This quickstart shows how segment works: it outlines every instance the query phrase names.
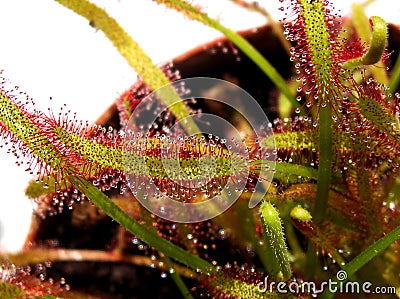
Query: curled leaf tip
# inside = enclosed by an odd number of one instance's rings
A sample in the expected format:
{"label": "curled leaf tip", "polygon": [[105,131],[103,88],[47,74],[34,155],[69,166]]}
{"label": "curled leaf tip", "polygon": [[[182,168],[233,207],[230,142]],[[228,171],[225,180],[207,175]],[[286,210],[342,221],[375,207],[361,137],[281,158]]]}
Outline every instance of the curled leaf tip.
{"label": "curled leaf tip", "polygon": [[370,43],[370,46],[367,52],[364,56],[346,61],[343,66],[344,69],[348,69],[352,70],[360,66],[367,65],[372,65],[380,61],[381,58],[384,53],[386,45],[387,35],[387,29],[386,22],[380,17],[376,16],[372,16],[371,21],[373,25],[373,31]]}

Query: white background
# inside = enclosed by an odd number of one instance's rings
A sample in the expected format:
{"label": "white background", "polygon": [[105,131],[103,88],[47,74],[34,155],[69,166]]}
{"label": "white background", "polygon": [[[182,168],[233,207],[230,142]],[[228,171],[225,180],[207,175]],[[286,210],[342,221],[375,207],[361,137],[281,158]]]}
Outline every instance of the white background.
{"label": "white background", "polygon": [[[43,111],[50,107],[56,114],[64,103],[73,111],[78,112],[78,118],[93,122],[112,102],[115,98],[135,81],[136,75],[101,32],[89,26],[87,21],[51,0],[0,0],[0,69],[4,70],[3,76],[26,92]],[[149,0],[104,0],[95,2],[107,10],[144,49],[156,64],[165,61],[199,44],[218,37],[219,33],[154,3]],[[3,148],[0,152],[0,250],[18,250],[24,241],[30,222],[32,204],[24,197],[24,190],[31,176],[24,172],[24,168],[15,166],[15,158]],[[218,18],[224,25],[236,30],[264,24],[265,19],[257,14],[247,12],[226,0],[200,0],[196,2],[214,18]],[[395,17],[400,15],[400,0],[377,0],[367,10],[368,15],[380,15],[388,21],[400,23]],[[282,4],[277,0],[262,0],[260,1],[277,20],[283,16],[278,8]],[[342,15],[346,14],[351,2],[347,0],[335,0],[335,7],[340,8]]]}

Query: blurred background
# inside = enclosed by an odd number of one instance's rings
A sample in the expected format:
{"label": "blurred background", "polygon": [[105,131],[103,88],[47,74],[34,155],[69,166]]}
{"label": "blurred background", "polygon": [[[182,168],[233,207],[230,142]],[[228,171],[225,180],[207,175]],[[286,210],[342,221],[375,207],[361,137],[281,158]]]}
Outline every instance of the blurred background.
{"label": "blurred background", "polygon": [[[9,80],[12,86],[17,85],[30,96],[41,110],[46,111],[49,107],[56,115],[64,104],[73,112],[77,112],[77,118],[94,122],[111,103],[126,89],[136,81],[136,74],[128,65],[102,33],[91,27],[87,21],[52,0],[0,0],[0,35],[1,39],[0,52],[0,68],[3,72],[2,76]],[[155,63],[161,63],[200,44],[222,35],[213,30],[149,0],[104,0],[93,2],[106,9],[143,48]],[[6,148],[0,148],[0,187],[2,191],[0,195],[0,250],[15,251],[21,247],[25,239],[29,228],[33,204],[24,196],[24,191],[31,176],[15,164],[15,157],[6,153]],[[226,0],[189,0],[200,7],[212,17],[217,19],[230,29],[239,30],[266,24],[266,19],[259,14],[249,12]],[[367,8],[367,15],[378,15],[393,23],[400,23],[400,0],[375,0]],[[283,4],[278,0],[259,0],[259,4],[264,7],[277,21],[285,15],[279,8]],[[348,0],[334,0],[334,6],[343,17],[349,12],[352,2]]]}

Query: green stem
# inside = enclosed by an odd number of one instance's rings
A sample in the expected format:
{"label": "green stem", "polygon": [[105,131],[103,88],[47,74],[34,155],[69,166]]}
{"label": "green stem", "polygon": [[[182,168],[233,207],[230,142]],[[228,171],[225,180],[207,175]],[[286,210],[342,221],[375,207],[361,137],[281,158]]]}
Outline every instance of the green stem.
{"label": "green stem", "polygon": [[[325,218],[327,205],[328,201],[331,178],[332,156],[332,126],[331,128],[332,121],[330,105],[327,103],[326,107],[321,107],[320,111],[319,120],[319,157],[318,176],[316,196],[313,213],[313,220],[317,223],[322,223]],[[310,241],[308,242],[307,259],[306,264],[309,271],[309,277],[312,277],[314,273],[317,259],[315,246]]]}
{"label": "green stem", "polygon": [[291,222],[286,218],[284,219],[283,219],[286,235],[286,237],[288,244],[290,248],[295,261],[297,261],[300,259],[304,258],[304,253],[299,242],[298,237],[294,228]]}
{"label": "green stem", "polygon": [[[161,259],[163,263],[164,263],[166,268],[169,272],[174,282],[184,298],[187,299],[193,299],[193,298],[189,290],[183,280],[178,270],[177,264],[173,265],[173,264],[169,257],[165,256],[162,256]],[[157,228],[152,225],[153,223],[153,219],[151,216],[150,212],[147,211],[144,207],[140,207],[140,213],[142,221],[145,226],[149,228],[149,230],[155,233],[157,233]]]}
{"label": "green stem", "polygon": [[162,71],[153,63],[151,59],[128,33],[119,25],[117,21],[108,15],[105,10],[86,0],[54,0],[85,18],[98,29],[102,31],[105,35],[113,44],[118,51],[135,70],[149,87],[155,91],[162,91],[158,95],[165,104],[177,118],[178,120],[185,119],[189,122],[185,128],[189,134],[196,134],[200,131],[197,126],[189,116],[189,112],[185,104],[180,98],[175,89],[170,85],[170,81]]}
{"label": "green stem", "polygon": [[273,33],[277,36],[283,47],[287,53],[289,56],[290,54],[291,43],[288,41],[283,33],[282,28],[282,24],[274,19],[271,15],[267,10],[260,6],[258,2],[247,2],[243,0],[229,0],[236,4],[250,11],[258,12],[260,14],[265,17],[268,23],[272,28]]}
{"label": "green stem", "polygon": [[265,59],[263,55],[259,52],[244,38],[232,30],[222,25],[217,21],[213,19],[190,4],[184,1],[178,0],[154,0],[155,2],[166,5],[168,7],[176,10],[184,14],[190,18],[198,21],[208,26],[221,32],[259,67],[277,87],[290,101],[295,108],[300,106],[295,97],[287,87],[286,82],[271,64],[268,60]]}
{"label": "green stem", "polygon": [[320,111],[319,120],[319,156],[318,177],[317,186],[316,199],[313,212],[313,217],[314,221],[318,222],[322,222],[325,217],[331,179],[332,157],[332,122],[331,109],[328,102],[325,107],[321,107]]}
{"label": "green stem", "polygon": [[331,180],[332,154],[332,136],[333,138],[331,105],[334,105],[332,94],[340,94],[333,82],[332,77],[332,67],[334,63],[332,59],[333,51],[331,44],[332,41],[329,33],[330,31],[326,22],[326,12],[324,8],[324,1],[299,0],[300,8],[300,13],[304,21],[305,36],[308,44],[312,62],[316,71],[316,80],[320,81],[320,88],[314,91],[317,98],[318,96],[319,112],[319,130],[318,134],[319,140],[318,153],[319,151],[318,166],[318,176],[316,198],[313,214],[313,219],[317,222],[321,222],[325,219],[330,184]]}
{"label": "green stem", "polygon": [[309,279],[314,279],[315,270],[317,266],[317,258],[318,258],[317,254],[317,250],[315,244],[310,240],[308,240],[307,249],[306,260],[305,269],[307,269],[306,274],[306,278]]}
{"label": "green stem", "polygon": [[258,255],[263,266],[267,273],[275,273],[274,269],[278,269],[278,265],[275,263],[274,265],[274,259],[271,259],[272,253],[271,251],[267,249],[265,244],[261,245],[259,240],[255,232],[255,226],[253,214],[248,212],[249,210],[247,204],[238,203],[240,204],[235,205],[235,210],[238,216],[242,223],[244,233],[245,233],[247,238],[250,240],[256,251],[257,255]]}
{"label": "green stem", "polygon": [[[400,239],[400,225],[391,232],[377,241],[356,257],[344,266],[343,265],[342,270],[346,271],[348,277],[351,277],[353,275],[373,258],[379,254],[389,246],[396,241]],[[333,297],[335,295],[329,289],[325,289],[327,290],[323,294],[322,299],[328,299]],[[339,280],[335,277],[332,281],[338,282]],[[345,282],[342,279],[341,282]]]}
{"label": "green stem", "polygon": [[175,283],[182,295],[185,299],[194,299],[190,292],[190,290],[188,289],[181,276],[178,272],[176,272],[172,265],[172,263],[168,257],[164,257],[163,259],[167,267],[170,269],[169,272],[171,276],[171,277]]}
{"label": "green stem", "polygon": [[394,93],[399,85],[400,79],[400,53],[393,68],[392,73],[390,78],[389,87],[389,93]]}
{"label": "green stem", "polygon": [[79,191],[85,194],[97,206],[113,219],[138,238],[171,258],[186,265],[192,269],[198,271],[198,270],[206,272],[215,268],[213,265],[197,256],[193,255],[181,248],[164,239],[140,224],[137,221],[130,217],[122,210],[110,199],[103,193],[91,184],[82,178],[75,176],[71,176],[72,181]]}

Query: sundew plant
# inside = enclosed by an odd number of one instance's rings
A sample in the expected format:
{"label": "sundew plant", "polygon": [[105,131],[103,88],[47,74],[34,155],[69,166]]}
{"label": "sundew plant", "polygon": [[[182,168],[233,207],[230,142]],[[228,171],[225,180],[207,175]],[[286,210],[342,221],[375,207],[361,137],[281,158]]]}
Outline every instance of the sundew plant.
{"label": "sundew plant", "polygon": [[[286,19],[270,25],[286,47],[292,67],[289,78],[283,77],[263,55],[242,36],[209,17],[201,8],[181,0],[153,0],[159,4],[179,12],[195,22],[200,22],[223,33],[228,40],[234,54],[249,59],[274,86],[276,114],[266,115],[266,123],[260,124],[249,117],[232,117],[232,124],[241,134],[225,136],[203,131],[202,124],[218,125],[215,118],[195,120],[198,115],[218,114],[214,101],[234,85],[217,85],[209,99],[187,98],[193,88],[173,64],[155,65],[138,44],[105,10],[86,0],[56,0],[59,4],[86,19],[90,25],[103,33],[139,76],[138,82],[121,94],[116,103],[119,124],[114,127],[90,124],[66,109],[60,112],[39,110],[31,98],[2,77],[0,88],[0,129],[2,144],[24,169],[35,177],[25,191],[35,204],[37,223],[60,216],[69,209],[86,220],[73,219],[83,228],[87,219],[105,221],[117,226],[117,236],[101,250],[79,247],[62,248],[58,242],[34,244],[17,254],[3,254],[0,270],[0,298],[103,298],[107,296],[82,287],[75,288],[71,278],[47,278],[45,270],[58,261],[71,262],[74,268],[85,261],[135,265],[155,269],[164,277],[170,277],[182,298],[328,298],[346,296],[357,298],[400,297],[400,176],[400,147],[399,96],[396,92],[400,78],[400,63],[396,52],[387,50],[388,42],[387,24],[379,15],[367,19],[361,5],[354,5],[351,17],[342,17],[335,12],[334,3],[323,0],[280,0]],[[251,100],[238,104],[233,95],[229,115],[244,114]],[[253,2],[232,1],[269,17],[268,13]],[[116,290],[109,298],[151,298],[148,294],[119,294]],[[165,198],[185,208],[179,210],[166,203]],[[213,198],[219,199],[223,208],[216,201],[204,206],[198,205]],[[269,99],[257,99],[260,106],[271,105]],[[150,292],[153,282],[143,279]],[[131,272],[125,271],[122,276],[130,278]]]}

